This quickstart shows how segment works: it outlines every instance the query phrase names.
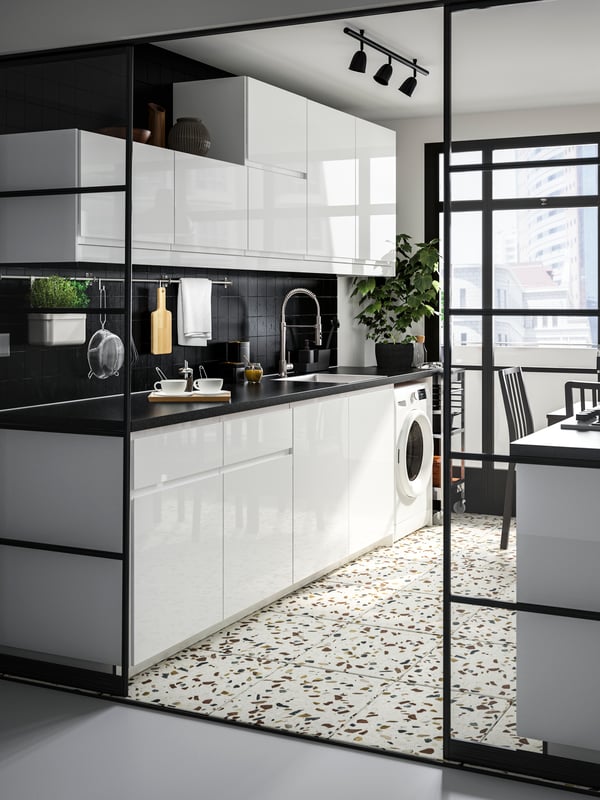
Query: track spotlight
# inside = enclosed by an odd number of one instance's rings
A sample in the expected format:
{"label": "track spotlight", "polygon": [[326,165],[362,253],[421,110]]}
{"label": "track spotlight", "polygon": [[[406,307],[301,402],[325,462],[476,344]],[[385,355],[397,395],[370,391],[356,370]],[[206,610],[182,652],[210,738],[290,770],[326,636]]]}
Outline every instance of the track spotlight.
{"label": "track spotlight", "polygon": [[417,58],[411,61],[369,38],[364,35],[364,30],[357,31],[346,27],[344,33],[358,40],[361,45],[360,50],[355,52],[349,67],[350,70],[364,73],[366,69],[366,54],[364,50],[364,45],[371,47],[388,57],[388,63],[381,66],[374,76],[374,80],[381,85],[388,85],[393,71],[392,64],[392,59],[412,69],[413,75],[405,80],[399,88],[401,92],[410,97],[413,93],[417,85],[416,74],[418,72],[423,75],[429,75],[429,71],[417,64]]}
{"label": "track spotlight", "polygon": [[[413,75],[405,80],[399,88],[399,92],[400,91],[409,97],[411,97],[417,85],[416,70],[413,70]],[[416,64],[416,59],[414,59],[414,63]]]}
{"label": "track spotlight", "polygon": [[[362,40],[360,43],[360,50],[355,52],[352,58],[349,66],[349,70],[359,72],[364,74],[366,70],[367,58],[366,54],[364,50],[364,43]],[[364,35],[364,30],[361,30],[359,34]]]}
{"label": "track spotlight", "polygon": [[387,86],[392,75],[393,69],[391,62],[391,57],[388,58],[388,63],[383,65],[379,68],[374,76],[374,80],[381,85]]}

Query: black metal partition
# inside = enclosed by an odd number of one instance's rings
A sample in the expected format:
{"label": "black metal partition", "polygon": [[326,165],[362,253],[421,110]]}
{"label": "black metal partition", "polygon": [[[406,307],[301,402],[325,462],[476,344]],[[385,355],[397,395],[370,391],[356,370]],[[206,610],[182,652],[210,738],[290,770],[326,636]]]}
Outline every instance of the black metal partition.
{"label": "black metal partition", "polygon": [[[118,184],[85,186],[78,179],[67,185],[53,185],[41,174],[39,186],[15,187],[6,173],[0,177],[0,203],[25,204],[14,216],[42,215],[63,198],[68,211],[76,212],[81,196],[123,195],[125,215],[121,262],[80,264],[69,260],[37,261],[2,258],[0,297],[1,329],[11,334],[13,357],[0,366],[4,390],[3,408],[28,406],[31,413],[29,430],[0,430],[4,452],[23,448],[45,467],[50,490],[43,486],[45,476],[30,472],[25,458],[15,466],[13,499],[16,505],[21,488],[27,495],[24,514],[29,522],[15,526],[16,515],[6,508],[0,538],[0,560],[2,575],[0,618],[0,673],[118,695],[126,695],[129,662],[129,479],[131,412],[131,328],[132,154],[134,63],[133,47],[93,48],[1,58],[0,63],[0,89],[3,107],[2,134],[54,131],[70,135],[80,129],[95,131],[118,120],[127,130],[124,142],[124,175]],[[110,430],[100,437],[76,428],[58,434],[66,445],[66,458],[72,443],[80,461],[65,468],[54,461],[52,428],[42,423],[36,431],[36,407],[43,417],[44,399],[27,380],[15,381],[14,365],[21,365],[26,379],[30,370],[48,374],[47,386],[53,384],[52,370],[69,374],[73,348],[65,347],[59,355],[53,347],[27,346],[25,295],[28,276],[59,274],[69,278],[83,275],[95,286],[97,281],[115,287],[107,308],[109,325],[114,325],[124,340],[124,362],[119,377],[94,388],[121,396],[121,409]],[[43,505],[49,498],[56,517],[71,504],[94,506],[96,522],[89,527],[101,528],[102,507],[92,500],[99,488],[84,476],[96,459],[115,477],[106,500],[106,527],[110,527],[106,545],[87,535],[85,520],[79,522],[79,530],[47,531],[43,521]],[[95,301],[86,311],[89,316],[102,310]],[[53,646],[47,630],[54,631],[59,646]],[[96,640],[105,641],[107,657]],[[10,508],[13,498],[5,496],[5,504]],[[57,155],[48,150],[48,161]],[[29,625],[35,633],[25,635]]]}
{"label": "black metal partition", "polygon": [[[457,447],[447,423],[444,430],[444,754],[453,761],[595,789],[600,786],[600,769],[590,743],[588,753],[582,749],[519,738],[519,687],[535,633],[550,620],[600,622],[600,613],[593,607],[566,607],[546,602],[524,602],[523,568],[520,583],[508,585],[501,569],[511,570],[523,559],[524,545],[505,558],[495,554],[488,541],[479,552],[468,542],[467,559],[481,558],[482,575],[471,569],[469,583],[460,574],[466,530],[460,515],[453,514],[450,500],[452,462],[467,463],[466,498],[473,528],[486,529],[491,515],[500,515],[506,462],[515,460],[507,447],[498,446],[495,420],[503,415],[496,373],[502,366],[521,366],[504,362],[504,356],[518,357],[506,333],[513,319],[523,320],[524,338],[536,345],[548,338],[550,329],[588,330],[590,357],[587,367],[551,358],[558,345],[545,344],[544,356],[524,368],[527,383],[552,377],[594,374],[598,324],[598,233],[600,137],[597,132],[568,135],[533,135],[481,140],[469,134],[454,105],[457,86],[452,73],[465,52],[453,49],[463,22],[467,28],[468,14],[485,14],[488,8],[491,40],[505,10],[515,31],[521,11],[524,27],[534,6],[539,13],[538,30],[545,30],[543,13],[550,5],[541,0],[520,3],[447,3],[445,8],[444,143],[443,199],[429,203],[429,233],[434,236],[439,211],[443,214],[444,301],[443,306],[444,408],[450,409],[451,369],[459,367],[467,371],[467,394],[481,410],[480,428],[463,447]],[[547,270],[548,280],[534,301],[516,303],[509,284],[501,281],[496,238],[501,214],[511,210],[532,217],[539,240],[554,233],[552,218],[573,219],[572,227],[588,222],[588,262],[594,265],[586,279],[589,292],[572,291],[558,302],[558,289],[570,283],[560,272],[566,262],[557,256]],[[479,687],[505,680],[489,692],[489,714],[500,733],[499,737],[472,736],[461,720],[461,704],[470,691],[484,708],[486,699]],[[460,615],[474,619],[476,613],[484,624],[487,642],[472,633],[471,649],[482,654],[473,668],[461,663],[464,647],[452,633]],[[481,244],[477,263],[469,265],[471,279],[456,266],[468,227],[458,215],[471,213],[470,232]],[[517,459],[517,477],[520,463],[548,467],[594,469],[595,463],[565,460],[558,451]],[[513,170],[524,185],[526,171],[535,168],[540,185],[530,182],[523,197],[500,190],[502,176]],[[551,184],[559,163],[561,169],[587,170],[590,177],[573,189]],[[463,175],[479,176],[477,197],[464,199],[459,182]],[[462,346],[471,343],[478,354],[465,365]],[[499,155],[503,148],[514,148],[516,156],[510,161]],[[542,248],[530,251],[542,264],[545,254]],[[584,262],[584,236],[580,233],[580,263]],[[483,83],[486,79],[486,66],[478,63]],[[562,154],[547,154],[552,148],[566,147]],[[515,259],[522,280],[526,266]],[[537,339],[529,334],[539,326],[541,332]],[[501,521],[496,524],[499,548]],[[437,158],[434,149],[429,149],[430,160]],[[557,652],[567,644],[557,640]],[[522,711],[528,703],[521,694]],[[469,279],[476,291],[469,292]],[[516,629],[516,646],[511,643]]]}

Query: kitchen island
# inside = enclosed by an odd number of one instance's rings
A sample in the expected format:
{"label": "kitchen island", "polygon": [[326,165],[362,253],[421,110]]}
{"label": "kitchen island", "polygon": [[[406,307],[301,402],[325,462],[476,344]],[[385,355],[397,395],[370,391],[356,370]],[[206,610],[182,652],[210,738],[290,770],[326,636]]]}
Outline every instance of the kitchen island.
{"label": "kitchen island", "polygon": [[510,453],[517,463],[517,602],[543,607],[551,613],[536,613],[535,609],[517,612],[517,731],[519,735],[544,740],[551,754],[594,762],[600,761],[600,698],[597,666],[600,660],[600,620],[593,615],[600,615],[600,533],[598,527],[598,501],[600,487],[600,431],[565,430],[557,423],[512,443]]}

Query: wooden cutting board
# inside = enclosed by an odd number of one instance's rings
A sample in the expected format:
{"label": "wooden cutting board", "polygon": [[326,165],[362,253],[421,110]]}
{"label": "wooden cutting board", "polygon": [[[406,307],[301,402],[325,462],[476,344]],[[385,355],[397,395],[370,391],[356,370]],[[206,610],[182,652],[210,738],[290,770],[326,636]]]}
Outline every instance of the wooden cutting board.
{"label": "wooden cutting board", "polygon": [[168,354],[172,352],[172,313],[166,309],[166,289],[163,287],[157,287],[157,309],[151,313],[151,354]]}
{"label": "wooden cutting board", "polygon": [[213,394],[204,394],[197,392],[193,392],[189,394],[166,395],[159,392],[151,392],[148,396],[148,402],[197,402],[230,402],[232,393],[228,390],[224,390]]}

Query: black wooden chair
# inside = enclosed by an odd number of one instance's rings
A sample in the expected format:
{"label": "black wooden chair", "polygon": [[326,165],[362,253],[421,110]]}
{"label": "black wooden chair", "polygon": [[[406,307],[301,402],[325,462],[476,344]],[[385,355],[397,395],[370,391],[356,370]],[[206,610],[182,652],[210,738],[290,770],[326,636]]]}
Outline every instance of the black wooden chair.
{"label": "black wooden chair", "polygon": [[[533,420],[525,389],[521,367],[512,367],[500,370],[498,374],[507,419],[510,442],[534,432]],[[515,485],[515,463],[511,461],[507,472],[500,549],[507,549]]]}

